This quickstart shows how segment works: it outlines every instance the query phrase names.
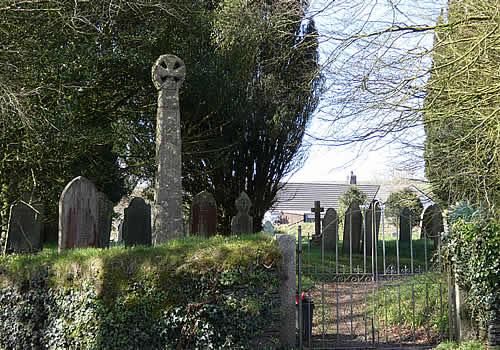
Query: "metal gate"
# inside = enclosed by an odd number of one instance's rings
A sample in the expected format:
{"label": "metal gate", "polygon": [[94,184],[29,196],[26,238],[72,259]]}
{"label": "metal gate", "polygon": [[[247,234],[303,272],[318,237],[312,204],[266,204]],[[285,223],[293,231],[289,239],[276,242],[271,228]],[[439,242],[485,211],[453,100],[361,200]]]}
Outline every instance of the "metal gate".
{"label": "metal gate", "polygon": [[[361,205],[357,210],[351,211],[345,219],[342,238],[339,230],[331,229],[327,225],[339,225],[338,218],[327,224],[319,235],[302,234],[302,226],[298,226],[297,262],[298,292],[297,300],[298,332],[297,340],[299,348],[322,349],[429,349],[448,335],[448,297],[446,281],[440,267],[439,255],[434,253],[439,249],[439,239],[412,231],[410,226],[410,240],[402,240],[400,220],[412,220],[405,211],[395,224],[389,226],[384,217],[384,205],[376,203],[381,209],[380,219],[377,223],[377,212]],[[362,222],[360,245],[356,244],[356,233],[352,226],[356,221],[352,215],[361,214]]]}

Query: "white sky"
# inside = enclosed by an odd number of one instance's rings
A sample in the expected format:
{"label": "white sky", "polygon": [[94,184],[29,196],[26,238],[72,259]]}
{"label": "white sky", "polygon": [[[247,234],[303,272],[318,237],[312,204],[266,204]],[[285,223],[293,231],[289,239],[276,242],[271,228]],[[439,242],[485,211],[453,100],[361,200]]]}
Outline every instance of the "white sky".
{"label": "white sky", "polygon": [[388,155],[390,148],[388,147],[378,151],[365,151],[359,156],[354,146],[332,147],[320,146],[312,146],[308,158],[301,169],[292,175],[289,180],[291,182],[346,182],[349,175],[352,170],[360,183],[369,182],[375,182],[384,179],[388,179],[392,177],[392,168],[389,163],[390,159]]}
{"label": "white sky", "polygon": [[[306,138],[305,143],[310,144],[309,156],[301,169],[289,176],[288,181],[293,182],[300,182],[347,181],[350,171],[354,172],[359,183],[379,181],[392,178],[399,153],[396,146],[380,146],[378,150],[372,151],[363,148],[359,145],[352,145],[337,147],[319,145],[314,141]],[[313,17],[321,37],[326,31],[335,32],[337,27],[342,26],[347,19],[341,17],[353,16],[352,4],[366,4],[371,1],[376,5],[361,6],[356,9],[361,21],[369,11],[370,18],[383,19],[388,16],[394,16],[394,11],[387,11],[387,4],[396,4],[404,18],[398,21],[406,22],[406,18],[418,18],[417,23],[433,24],[446,0],[420,0],[418,9],[413,0],[388,1],[366,0],[337,0],[328,8],[323,10]],[[324,42],[320,41],[320,61],[327,57],[332,47],[331,42]],[[318,112],[314,117],[308,132],[315,135],[315,130],[325,129],[318,117]],[[312,0],[311,7],[313,13],[324,8],[325,0]],[[422,172],[415,176],[423,177]],[[432,45],[432,39],[426,43]],[[411,14],[407,17],[403,13]]]}

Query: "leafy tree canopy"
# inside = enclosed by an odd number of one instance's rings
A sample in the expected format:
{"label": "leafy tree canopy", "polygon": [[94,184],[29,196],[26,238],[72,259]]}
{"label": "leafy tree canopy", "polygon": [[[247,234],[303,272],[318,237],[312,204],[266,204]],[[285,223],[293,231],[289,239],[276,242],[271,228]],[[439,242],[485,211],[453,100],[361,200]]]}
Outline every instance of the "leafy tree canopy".
{"label": "leafy tree canopy", "polygon": [[449,1],[448,17],[447,21],[458,25],[444,27],[436,32],[433,67],[430,80],[427,85],[428,94],[426,100],[424,119],[427,139],[425,146],[426,174],[431,182],[434,192],[446,203],[453,203],[459,200],[467,200],[477,204],[483,203],[491,208],[496,207],[500,204],[500,82],[500,54],[498,25],[500,18],[498,2],[485,0]]}
{"label": "leafy tree canopy", "polygon": [[0,49],[0,146],[2,157],[0,161],[1,215],[5,218],[9,204],[24,192],[36,191],[43,199],[52,219],[57,215],[57,201],[65,184],[76,175],[87,176],[115,202],[142,180],[151,182],[155,171],[154,150],[156,95],[150,79],[151,65],[161,53],[174,53],[183,59],[187,67],[187,77],[181,92],[181,109],[183,148],[183,185],[188,197],[202,190],[212,190],[220,206],[222,232],[228,232],[230,218],[234,213],[234,198],[245,189],[254,203],[253,214],[258,229],[262,215],[271,205],[280,180],[300,162],[302,136],[316,106],[321,81],[318,74],[317,37],[313,21],[304,22],[305,7],[301,1],[248,2],[236,0],[187,2],[158,0],[147,2],[98,0],[86,2],[32,1],[9,1],[1,5],[3,45]]}

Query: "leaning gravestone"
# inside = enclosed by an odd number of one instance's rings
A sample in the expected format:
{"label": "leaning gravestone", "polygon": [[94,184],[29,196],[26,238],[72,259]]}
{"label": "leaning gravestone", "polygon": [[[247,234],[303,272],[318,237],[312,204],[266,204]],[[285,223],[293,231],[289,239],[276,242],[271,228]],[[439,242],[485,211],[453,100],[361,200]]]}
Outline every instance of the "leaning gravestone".
{"label": "leaning gravestone", "polygon": [[338,230],[339,222],[337,212],[332,208],[328,208],[323,219],[323,229],[322,234],[324,237],[324,246],[325,250],[334,251],[336,250],[336,245],[338,241]]}
{"label": "leaning gravestone", "polygon": [[21,201],[11,206],[7,238],[6,251],[9,252],[18,252],[29,253],[41,250],[42,246],[41,232],[42,224],[43,206],[39,203],[35,202],[30,204]]}
{"label": "leaning gravestone", "polygon": [[194,196],[191,207],[191,234],[207,237],[214,235],[217,231],[217,207],[216,202],[212,194],[206,191],[203,191]]}
{"label": "leaning gravestone", "polygon": [[436,204],[429,206],[424,210],[422,217],[422,227],[421,238],[431,238],[434,242],[434,246],[437,247],[441,236],[441,233],[444,232],[444,228],[442,212]]}
{"label": "leaning gravestone", "polygon": [[351,249],[350,245],[352,244],[352,254],[360,253],[361,240],[362,224],[362,214],[360,208],[360,204],[357,202],[352,202],[349,206],[345,214],[343,236],[343,253],[349,254]]}
{"label": "leaning gravestone", "polygon": [[98,192],[98,228],[99,236],[98,247],[105,248],[109,248],[111,229],[112,221],[113,205],[111,201],[107,197],[104,193]]}
{"label": "leaning gravestone", "polygon": [[186,69],[182,60],[176,56],[167,54],[159,57],[152,68],[152,77],[153,83],[158,92],[158,99],[156,133],[156,160],[157,168],[155,180],[155,198],[153,210],[154,228],[154,243],[158,244],[183,235],[182,196],[181,128],[180,124],[179,91],[185,77]]}
{"label": "leaning gravestone", "polygon": [[399,233],[400,231],[399,241],[404,242],[409,242],[411,238],[411,213],[409,209],[405,207],[401,210],[399,218]]}
{"label": "leaning gravestone", "polygon": [[151,207],[141,197],[134,197],[131,201],[128,207],[124,209],[124,219],[122,228],[123,240],[125,246],[140,245],[151,245],[152,238],[151,221]]}
{"label": "leaning gravestone", "polygon": [[94,247],[98,245],[99,241],[99,237],[98,226],[99,222],[98,199],[98,193],[93,183],[84,177],[79,176],[68,183],[61,195],[59,203],[59,250],[80,247]]}
{"label": "leaning gravestone", "polygon": [[238,213],[231,219],[231,232],[234,234],[253,233],[253,217],[249,215],[249,211],[251,206],[251,200],[245,192],[241,192],[240,196],[236,199],[235,203]]}
{"label": "leaning gravestone", "polygon": [[[381,209],[380,205],[378,201],[373,201],[370,205],[365,214],[365,221],[366,249],[366,255],[371,256],[372,254],[372,248],[374,251],[377,247],[378,237],[380,228],[381,216]],[[364,245],[363,248],[364,251]]]}

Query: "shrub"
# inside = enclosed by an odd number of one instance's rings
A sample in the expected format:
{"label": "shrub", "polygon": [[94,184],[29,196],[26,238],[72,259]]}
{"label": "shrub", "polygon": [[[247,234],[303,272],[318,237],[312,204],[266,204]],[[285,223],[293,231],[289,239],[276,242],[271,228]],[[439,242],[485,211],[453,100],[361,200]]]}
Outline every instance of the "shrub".
{"label": "shrub", "polygon": [[340,196],[339,201],[339,209],[338,214],[341,219],[344,215],[351,203],[356,202],[360,204],[358,205],[366,204],[367,200],[367,195],[363,192],[355,185],[351,185],[347,191]]}
{"label": "shrub", "polygon": [[498,216],[487,211],[462,203],[454,208],[450,214],[450,220],[451,226],[449,234],[444,240],[442,253],[445,261],[454,272],[459,286],[468,292],[466,301],[474,320],[478,321],[480,325],[484,330],[489,322],[499,318],[500,314],[500,295],[498,291],[500,287],[499,273],[500,269],[500,220]]}
{"label": "shrub", "polygon": [[44,251],[38,255],[13,255],[0,258],[0,348],[13,349],[206,349],[259,347],[263,332],[278,321],[279,299],[276,294],[280,284],[279,262],[280,254],[276,244],[270,239],[259,234],[243,238],[227,238],[217,237],[206,240],[196,238],[173,241],[158,247],[113,248],[105,250],[91,249],[78,249],[65,251],[59,254],[54,250]]}
{"label": "shrub", "polygon": [[423,210],[423,206],[418,197],[413,191],[407,188],[400,191],[394,192],[390,194],[386,202],[385,214],[389,219],[392,223],[396,223],[399,216],[403,208],[407,208],[410,210],[411,218],[411,223],[413,227],[419,224],[421,214]]}

